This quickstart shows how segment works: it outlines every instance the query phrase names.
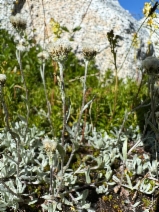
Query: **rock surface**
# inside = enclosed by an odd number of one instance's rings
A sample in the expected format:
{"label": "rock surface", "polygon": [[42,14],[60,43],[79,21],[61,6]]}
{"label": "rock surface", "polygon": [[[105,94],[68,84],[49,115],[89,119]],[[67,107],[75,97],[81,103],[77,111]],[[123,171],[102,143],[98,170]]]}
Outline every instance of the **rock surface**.
{"label": "rock surface", "polygon": [[[98,49],[100,53],[96,56],[96,64],[102,74],[109,68],[114,69],[113,58],[107,36],[107,32],[113,30],[115,35],[119,35],[119,41],[117,49],[117,65],[119,69],[119,76],[124,78],[128,76],[136,80],[140,80],[141,74],[139,69],[141,60],[145,59],[146,57],[154,54],[153,44],[150,46],[149,51],[147,42],[149,38],[149,32],[145,29],[141,29],[138,34],[138,45],[136,50],[131,45],[134,33],[136,33],[140,25],[138,21],[132,17],[130,13],[122,8],[117,0],[81,0],[77,1],[73,0],[47,0],[43,1],[35,0],[23,0],[18,3],[13,5],[13,0],[0,0],[0,3],[4,3],[2,7],[6,7],[6,1],[8,4],[8,11],[11,7],[13,10],[13,14],[20,12],[27,18],[27,31],[28,35],[35,38],[37,42],[42,45],[54,40],[55,35],[53,34],[50,21],[52,19],[60,24],[60,26],[65,26],[70,31],[68,32],[63,31],[61,35],[61,39],[66,40],[73,38],[71,44],[79,59],[82,45],[86,43],[89,45]],[[1,17],[2,28],[6,28],[12,32],[12,28],[8,20]],[[80,26],[80,30],[73,32],[73,29]],[[128,50],[129,53],[125,61]],[[121,69],[120,68],[123,62],[124,63]],[[8,12],[7,18],[10,15]]]}

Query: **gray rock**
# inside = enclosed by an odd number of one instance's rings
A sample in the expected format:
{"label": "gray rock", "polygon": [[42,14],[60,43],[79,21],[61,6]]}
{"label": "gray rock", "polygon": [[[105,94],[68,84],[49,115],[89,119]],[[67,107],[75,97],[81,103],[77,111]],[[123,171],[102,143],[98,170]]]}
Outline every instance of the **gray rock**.
{"label": "gray rock", "polygon": [[[10,1],[9,8],[14,8],[14,15],[18,12],[22,13],[28,20],[27,27],[27,32],[29,37],[33,37],[40,44],[45,47],[47,43],[53,41],[55,37],[52,31],[50,23],[51,17],[62,26],[65,26],[70,31],[61,33],[61,39],[66,40],[73,38],[71,44],[78,57],[81,58],[81,54],[82,45],[85,43],[98,49],[100,53],[96,56],[96,64],[102,75],[109,67],[114,71],[113,58],[107,36],[107,32],[113,30],[115,35],[119,35],[119,40],[117,48],[117,58],[118,76],[124,78],[128,76],[136,80],[140,80],[141,75],[140,70],[140,64],[143,59],[154,54],[154,49],[153,44],[150,46],[149,51],[147,42],[149,38],[149,32],[145,29],[141,29],[138,34],[138,47],[135,49],[131,46],[134,33],[136,33],[140,25],[136,19],[134,19],[130,13],[122,8],[117,0],[81,0],[77,1],[73,0],[47,0],[43,1],[36,0],[32,1],[32,0],[23,1],[19,7],[13,4],[14,0]],[[12,34],[14,32],[13,28],[5,18],[1,18],[2,22],[2,26],[7,28]],[[82,28],[79,31],[73,32],[73,29],[79,26]],[[1,2],[6,2],[6,0],[1,0]]]}

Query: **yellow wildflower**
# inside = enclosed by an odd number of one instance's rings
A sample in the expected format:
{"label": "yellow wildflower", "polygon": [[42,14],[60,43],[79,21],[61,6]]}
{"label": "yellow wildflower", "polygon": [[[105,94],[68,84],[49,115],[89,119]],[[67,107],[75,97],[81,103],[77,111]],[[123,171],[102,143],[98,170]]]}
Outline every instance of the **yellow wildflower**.
{"label": "yellow wildflower", "polygon": [[149,18],[147,22],[147,25],[152,26],[153,24],[153,19],[151,18]]}
{"label": "yellow wildflower", "polygon": [[133,40],[132,38],[133,43],[134,44],[132,44],[134,48],[138,48],[140,43],[137,33],[134,33],[133,36]]}
{"label": "yellow wildflower", "polygon": [[151,3],[146,2],[144,5],[143,12],[143,13],[147,18],[152,8]]}
{"label": "yellow wildflower", "polygon": [[55,40],[58,40],[56,39],[60,38],[61,34],[62,34],[62,30],[60,24],[57,22],[52,18],[51,17],[50,23],[52,31],[55,36]]}
{"label": "yellow wildflower", "polygon": [[157,13],[154,13],[150,16],[153,18],[157,18]]}

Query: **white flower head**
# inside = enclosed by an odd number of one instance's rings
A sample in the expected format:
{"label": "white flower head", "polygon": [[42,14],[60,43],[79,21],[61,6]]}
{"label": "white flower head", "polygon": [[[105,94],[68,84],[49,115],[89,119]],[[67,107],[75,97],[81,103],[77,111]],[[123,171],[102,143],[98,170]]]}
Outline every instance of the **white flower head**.
{"label": "white flower head", "polygon": [[16,49],[22,52],[24,52],[28,50],[28,49],[24,40],[22,38],[16,46]]}
{"label": "white flower head", "polygon": [[10,16],[10,22],[12,23],[13,27],[18,28],[25,29],[26,27],[27,22],[26,19],[21,15],[23,14],[18,13],[14,16]]}
{"label": "white flower head", "polygon": [[63,62],[65,60],[66,60],[67,57],[71,50],[71,48],[69,44],[69,43],[57,41],[57,42],[50,43],[47,45],[47,49],[51,57],[54,61],[58,61]]}
{"label": "white flower head", "polygon": [[148,57],[144,60],[143,60],[142,64],[142,68],[146,70],[147,72],[147,74],[152,75],[159,75],[159,59],[155,57]]}
{"label": "white flower head", "polygon": [[6,75],[4,74],[0,74],[0,85],[4,86],[4,85],[6,81]]}
{"label": "white flower head", "polygon": [[83,44],[82,53],[83,55],[85,60],[89,61],[90,60],[94,59],[98,52],[96,48],[90,44],[86,43]]}
{"label": "white flower head", "polygon": [[37,56],[41,61],[48,60],[49,56],[49,53],[47,51],[43,51],[39,53],[38,54]]}
{"label": "white flower head", "polygon": [[44,148],[46,152],[55,152],[56,151],[57,143],[56,138],[52,140],[48,138],[46,138],[42,141],[43,143],[43,148]]}
{"label": "white flower head", "polygon": [[26,47],[23,45],[19,43],[19,44],[16,45],[16,49],[22,52],[25,52],[26,51]]}

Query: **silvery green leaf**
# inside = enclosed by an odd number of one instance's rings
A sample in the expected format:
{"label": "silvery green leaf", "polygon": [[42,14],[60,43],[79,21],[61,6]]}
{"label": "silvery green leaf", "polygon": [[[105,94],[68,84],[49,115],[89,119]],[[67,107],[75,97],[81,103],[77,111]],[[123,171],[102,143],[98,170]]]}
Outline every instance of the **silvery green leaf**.
{"label": "silvery green leaf", "polygon": [[70,139],[71,141],[74,145],[75,150],[78,150],[79,146],[79,143],[74,139]]}
{"label": "silvery green leaf", "polygon": [[156,174],[158,165],[157,166],[157,161],[155,160],[152,161],[152,166],[150,168],[151,172],[155,174]]}
{"label": "silvery green leaf", "polygon": [[6,212],[7,207],[0,204],[0,211],[3,212],[3,211]]}
{"label": "silvery green leaf", "polygon": [[48,205],[48,212],[56,212],[57,204],[57,203],[58,202],[54,201]]}
{"label": "silvery green leaf", "polygon": [[41,197],[44,198],[46,200],[53,200],[55,198],[51,195],[45,195]]}
{"label": "silvery green leaf", "polygon": [[14,185],[14,182],[10,179],[8,182],[6,182],[7,185],[15,194],[17,191]]}
{"label": "silvery green leaf", "polygon": [[75,193],[79,196],[75,198],[74,199],[75,204],[76,203],[80,200],[83,199],[83,194],[79,194],[79,192],[77,192]]}
{"label": "silvery green leaf", "polygon": [[82,203],[83,205],[89,193],[89,190],[87,189],[85,189],[82,194],[83,196],[82,201]]}
{"label": "silvery green leaf", "polygon": [[57,149],[62,159],[63,158],[64,158],[66,153],[65,152],[65,151],[62,145],[60,144],[58,144],[57,147]]}
{"label": "silvery green leaf", "polygon": [[136,158],[136,161],[137,165],[140,165],[142,161],[141,160],[140,158]]}
{"label": "silvery green leaf", "polygon": [[66,129],[70,135],[74,138],[75,136],[75,134],[72,130],[68,125],[66,125]]}
{"label": "silvery green leaf", "polygon": [[89,203],[87,203],[83,205],[82,208],[83,209],[89,209],[91,204]]}
{"label": "silvery green leaf", "polygon": [[126,174],[127,182],[129,186],[130,189],[133,190],[133,186],[132,185],[131,180],[128,174]]}
{"label": "silvery green leaf", "polygon": [[97,163],[97,168],[104,168],[104,166],[105,164],[101,155],[100,155],[95,159]]}
{"label": "silvery green leaf", "polygon": [[140,204],[140,200],[139,202],[137,202],[133,205],[131,206],[134,208],[135,208]]}
{"label": "silvery green leaf", "polygon": [[99,194],[106,193],[108,190],[108,185],[106,188],[103,184],[102,186],[96,187],[96,192]]}
{"label": "silvery green leaf", "polygon": [[136,182],[138,183],[133,187],[134,190],[138,190],[140,185],[140,181]]}
{"label": "silvery green leaf", "polygon": [[0,211],[3,211],[1,212],[6,211],[8,204],[2,200],[0,200]]}
{"label": "silvery green leaf", "polygon": [[137,168],[136,173],[140,175],[141,173],[142,175],[143,169],[142,164],[141,166],[140,164]]}
{"label": "silvery green leaf", "polygon": [[77,177],[78,176],[72,175],[72,173],[68,174],[69,173],[65,173],[64,178],[65,186],[74,185],[76,183]]}
{"label": "silvery green leaf", "polygon": [[88,184],[91,183],[90,174],[90,168],[89,166],[85,172],[86,181]]}
{"label": "silvery green leaf", "polygon": [[19,194],[23,193],[24,189],[25,191],[26,186],[24,183],[24,186],[18,178],[16,178],[17,192],[17,193],[21,193]]}
{"label": "silvery green leaf", "polygon": [[152,166],[151,165],[150,161],[148,161],[144,163],[143,166],[143,170],[150,169],[148,168]]}
{"label": "silvery green leaf", "polygon": [[133,158],[133,169],[136,170],[137,158],[137,154],[135,154]]}
{"label": "silvery green leaf", "polygon": [[104,163],[105,161],[105,166],[110,163],[110,157],[108,153],[105,153],[103,159]]}
{"label": "silvery green leaf", "polygon": [[88,107],[93,101],[95,97],[93,97],[93,99],[88,102],[84,107],[82,110],[82,114],[84,111],[84,110],[88,108]]}
{"label": "silvery green leaf", "polygon": [[62,210],[62,206],[61,208],[62,204],[60,203],[57,204],[57,209]]}
{"label": "silvery green leaf", "polygon": [[107,181],[109,181],[112,175],[112,171],[110,166],[109,169],[108,167],[105,175]]}
{"label": "silvery green leaf", "polygon": [[64,197],[63,196],[62,201],[63,203],[67,205],[73,206],[73,203],[69,201]]}
{"label": "silvery green leaf", "polygon": [[133,171],[134,170],[133,167],[133,161],[129,159],[127,159],[126,163],[126,167],[129,171]]}
{"label": "silvery green leaf", "polygon": [[121,182],[121,180],[114,175],[113,174],[112,178],[116,183],[120,184]]}
{"label": "silvery green leaf", "polygon": [[107,184],[111,186],[116,185],[116,183],[114,182],[107,182]]}
{"label": "silvery green leaf", "polygon": [[46,210],[48,210],[48,206],[44,204],[41,204],[42,208]]}
{"label": "silvery green leaf", "polygon": [[27,204],[30,205],[31,205],[37,202],[38,200],[39,199],[35,199],[31,201]]}
{"label": "silvery green leaf", "polygon": [[123,143],[122,151],[123,157],[124,162],[126,162],[127,158],[127,148],[128,142],[128,138],[126,138]]}
{"label": "silvery green leaf", "polygon": [[69,96],[67,103],[68,101],[67,105],[68,103],[68,110],[66,112],[66,124],[68,122],[71,112],[71,103],[70,98]]}

